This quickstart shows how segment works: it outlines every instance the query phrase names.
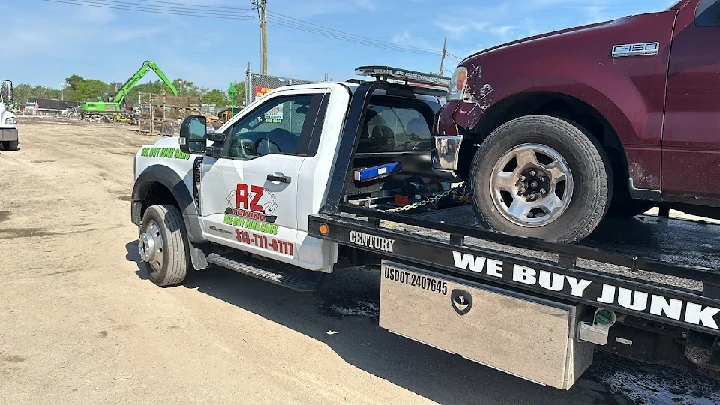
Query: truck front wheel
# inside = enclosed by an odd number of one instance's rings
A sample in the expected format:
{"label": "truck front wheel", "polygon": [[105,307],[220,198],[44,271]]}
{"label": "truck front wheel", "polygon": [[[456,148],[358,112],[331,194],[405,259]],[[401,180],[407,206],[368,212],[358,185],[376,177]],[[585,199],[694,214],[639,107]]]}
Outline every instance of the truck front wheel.
{"label": "truck front wheel", "polygon": [[475,215],[483,226],[508,234],[531,237],[560,242],[573,242],[583,239],[594,230],[606,213],[612,197],[612,176],[604,152],[584,129],[566,120],[549,116],[525,116],[513,120],[497,128],[479,147],[474,157],[469,178]]}
{"label": "truck front wheel", "polygon": [[182,215],[175,206],[167,205],[154,205],[147,208],[142,219],[138,244],[139,255],[151,281],[158,286],[169,286],[179,284],[185,279],[190,261],[187,245],[185,238],[186,233]]}

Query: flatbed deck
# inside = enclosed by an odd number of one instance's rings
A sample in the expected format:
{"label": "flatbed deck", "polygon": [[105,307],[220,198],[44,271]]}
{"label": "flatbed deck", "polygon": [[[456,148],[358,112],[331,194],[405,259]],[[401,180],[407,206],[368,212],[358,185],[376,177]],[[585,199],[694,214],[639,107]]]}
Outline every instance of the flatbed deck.
{"label": "flatbed deck", "polygon": [[[310,234],[375,253],[385,257],[419,265],[438,271],[518,290],[525,290],[579,303],[613,309],[619,313],[667,323],[720,336],[719,321],[720,295],[717,288],[720,278],[720,225],[646,215],[623,219],[607,218],[592,236],[577,245],[554,243],[491,232],[477,226],[470,207],[464,206],[414,214],[385,212],[373,209],[340,205],[337,211],[328,211],[310,217]],[[318,230],[324,223],[329,229],[324,236]],[[379,238],[381,243],[367,243],[368,238]]]}
{"label": "flatbed deck", "polygon": [[[667,218],[650,215],[639,215],[632,218],[605,218],[596,231],[577,245],[629,256],[634,256],[683,266],[700,267],[720,272],[720,225],[683,219]],[[629,267],[589,260],[579,260],[578,267],[594,269],[667,284],[699,291],[704,290],[701,282],[690,279],[643,271],[631,271]],[[469,205],[417,215],[417,217],[433,221],[443,221],[448,224],[471,225],[478,226]],[[495,249],[556,261],[558,256],[527,249],[517,248],[476,238],[466,238],[466,244]],[[419,227],[413,227],[416,232],[429,232]],[[441,236],[435,231],[435,236]]]}

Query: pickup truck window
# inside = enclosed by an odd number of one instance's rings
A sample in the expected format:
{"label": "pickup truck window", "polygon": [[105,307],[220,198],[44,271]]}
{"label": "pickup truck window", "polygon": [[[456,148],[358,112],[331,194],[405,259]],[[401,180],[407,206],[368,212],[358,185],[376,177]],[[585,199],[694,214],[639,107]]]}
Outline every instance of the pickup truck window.
{"label": "pickup truck window", "polygon": [[324,95],[299,95],[280,97],[269,101],[229,128],[229,147],[225,154],[228,158],[251,159],[270,154],[306,155],[310,136],[317,111],[317,106]]}
{"label": "pickup truck window", "polygon": [[695,25],[701,27],[713,27],[720,26],[720,1],[716,0],[703,0],[697,5],[695,16]]}
{"label": "pickup truck window", "polygon": [[430,128],[434,115],[434,110],[427,104],[421,101],[407,100],[401,101],[386,97],[376,97],[371,103],[366,114],[366,120],[359,140],[358,153],[400,152],[410,150],[429,150],[431,146],[431,133]]}

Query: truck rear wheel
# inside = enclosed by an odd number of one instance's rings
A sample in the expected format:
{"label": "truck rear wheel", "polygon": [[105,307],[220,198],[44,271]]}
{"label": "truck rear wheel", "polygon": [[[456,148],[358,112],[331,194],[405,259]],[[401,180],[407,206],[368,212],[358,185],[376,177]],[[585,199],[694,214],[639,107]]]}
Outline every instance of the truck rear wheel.
{"label": "truck rear wheel", "polygon": [[602,149],[584,129],[566,120],[549,116],[525,116],[513,120],[499,127],[480,145],[474,157],[469,178],[475,215],[483,226],[512,235],[525,236],[560,242],[574,242],[585,238],[595,229],[606,213],[612,197],[612,177],[610,167]]}
{"label": "truck rear wheel", "polygon": [[142,219],[138,244],[139,254],[151,281],[158,286],[169,286],[179,284],[185,279],[190,262],[187,244],[185,240],[186,231],[182,215],[175,206],[167,205],[154,205],[147,208]]}

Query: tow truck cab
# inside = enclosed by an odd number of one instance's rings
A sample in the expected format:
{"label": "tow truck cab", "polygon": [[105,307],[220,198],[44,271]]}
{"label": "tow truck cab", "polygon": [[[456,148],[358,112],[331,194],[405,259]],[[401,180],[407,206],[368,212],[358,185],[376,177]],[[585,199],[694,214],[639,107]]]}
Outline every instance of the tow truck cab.
{"label": "tow truck cab", "polygon": [[9,109],[13,100],[13,83],[9,80],[5,80],[0,83],[0,146],[3,146],[7,150],[17,150],[19,141],[16,116]]}
{"label": "tow truck cab", "polygon": [[[409,77],[402,83],[387,77],[392,72],[382,67],[359,68],[357,74],[376,77],[386,85],[358,96],[356,92],[364,83],[354,80],[338,83],[319,83],[287,86],[274,90],[251,104],[213,133],[206,133],[207,123],[203,116],[190,116],[182,124],[180,138],[164,139],[159,144],[144,146],[136,156],[136,182],[133,194],[133,221],[139,225],[146,209],[157,202],[150,197],[164,194],[155,190],[160,178],[182,209],[190,243],[211,243],[236,249],[315,271],[331,272],[338,259],[337,244],[308,236],[308,216],[317,213],[326,201],[332,181],[343,181],[348,203],[370,207],[385,204],[409,205],[432,193],[450,189],[452,178],[439,179],[433,171],[430,156],[432,142],[430,129],[447,89],[449,78],[441,78],[435,87],[413,93]],[[367,102],[360,125],[350,134],[343,132],[351,104],[359,97],[358,102]],[[343,138],[352,139],[351,150],[341,149]],[[353,175],[345,177],[348,168]],[[177,184],[185,185],[179,192]]]}

